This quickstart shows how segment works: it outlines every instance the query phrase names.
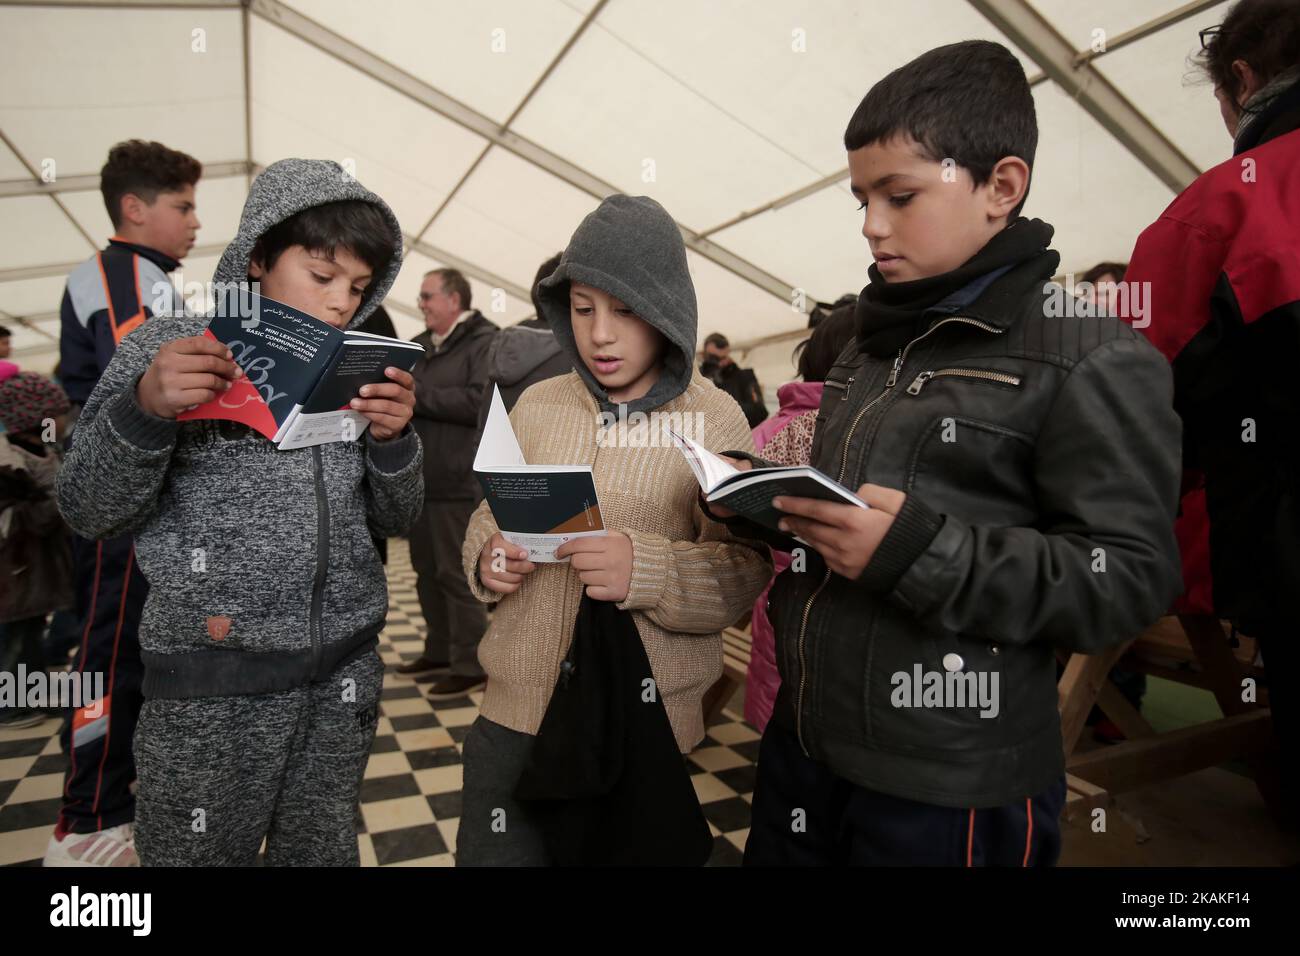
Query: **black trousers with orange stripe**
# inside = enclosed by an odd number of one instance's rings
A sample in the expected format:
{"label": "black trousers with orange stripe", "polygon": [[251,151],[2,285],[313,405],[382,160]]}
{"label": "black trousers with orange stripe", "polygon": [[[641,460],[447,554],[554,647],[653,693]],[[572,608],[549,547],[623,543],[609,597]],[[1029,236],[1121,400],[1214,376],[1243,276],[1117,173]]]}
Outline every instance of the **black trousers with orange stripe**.
{"label": "black trousers with orange stripe", "polygon": [[133,821],[136,806],[130,787],[136,776],[132,744],[143,699],[141,692],[143,673],[137,628],[149,586],[135,561],[132,539],[129,535],[101,541],[73,537],[73,554],[77,591],[77,611],[81,626],[81,641],[75,664],[76,672],[102,676],[103,703],[91,702],[66,714],[61,736],[63,750],[68,759],[59,830],[86,834]]}
{"label": "black trousers with orange stripe", "polygon": [[796,735],[773,720],[768,725],[761,741],[751,820],[744,856],[745,866],[1054,866],[1060,852],[1060,819],[1065,797],[1065,777],[1042,793],[1005,806],[978,809],[943,807],[900,798],[859,787],[835,775],[828,767],[804,755]]}

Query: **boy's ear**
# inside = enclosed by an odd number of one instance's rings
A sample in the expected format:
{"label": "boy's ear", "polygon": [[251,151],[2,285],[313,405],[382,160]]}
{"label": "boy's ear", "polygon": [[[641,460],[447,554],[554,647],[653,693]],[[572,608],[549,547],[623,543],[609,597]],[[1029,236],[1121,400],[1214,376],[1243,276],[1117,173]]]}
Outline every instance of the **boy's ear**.
{"label": "boy's ear", "polygon": [[1013,156],[1007,156],[998,161],[995,165],[985,186],[988,194],[987,216],[991,219],[1008,217],[1022,201],[1028,188],[1030,173],[1028,165],[1023,159]]}
{"label": "boy's ear", "polygon": [[119,208],[120,220],[138,226],[145,222],[145,211],[150,204],[146,203],[142,198],[133,193],[126,193],[119,199]]}
{"label": "boy's ear", "polygon": [[248,275],[250,279],[259,279],[264,275],[265,270],[262,264],[260,254],[255,250],[250,256],[248,268]]}

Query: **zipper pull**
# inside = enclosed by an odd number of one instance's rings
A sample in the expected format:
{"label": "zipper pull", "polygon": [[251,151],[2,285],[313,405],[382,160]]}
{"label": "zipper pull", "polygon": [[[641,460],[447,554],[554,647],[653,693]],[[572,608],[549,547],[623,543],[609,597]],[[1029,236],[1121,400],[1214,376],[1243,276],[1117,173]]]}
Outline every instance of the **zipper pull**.
{"label": "zipper pull", "polygon": [[845,385],[844,392],[841,399],[842,402],[846,402],[848,397],[849,392],[854,381],[855,377],[851,375],[847,378]]}
{"label": "zipper pull", "polygon": [[908,394],[915,395],[920,393],[925,383],[934,375],[934,371],[923,371],[916,377],[906,390]]}
{"label": "zipper pull", "polygon": [[886,388],[891,388],[895,386],[897,381],[898,375],[901,369],[903,360],[903,350],[899,350],[886,383]]}

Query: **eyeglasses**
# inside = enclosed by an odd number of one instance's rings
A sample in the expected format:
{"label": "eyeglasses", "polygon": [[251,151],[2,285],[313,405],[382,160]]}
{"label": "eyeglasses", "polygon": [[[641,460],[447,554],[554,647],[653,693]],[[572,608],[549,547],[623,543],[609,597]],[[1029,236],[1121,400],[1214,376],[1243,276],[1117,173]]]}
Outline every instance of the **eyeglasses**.
{"label": "eyeglasses", "polygon": [[1201,30],[1198,33],[1202,51],[1207,50],[1210,42],[1221,34],[1222,25],[1218,24]]}
{"label": "eyeglasses", "polygon": [[423,303],[427,302],[437,296],[446,296],[450,294],[442,289],[440,291],[429,293],[421,291],[418,295],[418,302]]}

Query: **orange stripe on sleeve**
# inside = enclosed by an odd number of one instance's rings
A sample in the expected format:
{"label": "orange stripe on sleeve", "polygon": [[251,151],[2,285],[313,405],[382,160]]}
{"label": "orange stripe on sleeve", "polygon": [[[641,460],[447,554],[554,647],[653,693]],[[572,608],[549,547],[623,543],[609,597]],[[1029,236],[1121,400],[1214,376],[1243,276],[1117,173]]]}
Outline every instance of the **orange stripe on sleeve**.
{"label": "orange stripe on sleeve", "polygon": [[973,834],[975,819],[975,809],[972,807],[969,812],[968,839],[966,858],[966,867],[972,867],[973,841]]}
{"label": "orange stripe on sleeve", "polygon": [[115,344],[120,345],[123,338],[145,321],[145,301],[140,284],[139,267],[140,256],[133,254],[132,259],[133,272],[137,293],[138,311],[119,325],[110,308],[110,318]]}
{"label": "orange stripe on sleeve", "polygon": [[135,329],[144,323],[146,316],[142,309],[125,322],[120,325],[114,323],[112,327],[115,343],[120,344],[123,338]]}
{"label": "orange stripe on sleeve", "polygon": [[1033,831],[1032,810],[1032,798],[1027,798],[1026,802],[1027,806],[1027,831],[1024,858],[1021,866],[1028,867],[1031,852]]}

